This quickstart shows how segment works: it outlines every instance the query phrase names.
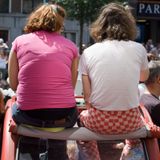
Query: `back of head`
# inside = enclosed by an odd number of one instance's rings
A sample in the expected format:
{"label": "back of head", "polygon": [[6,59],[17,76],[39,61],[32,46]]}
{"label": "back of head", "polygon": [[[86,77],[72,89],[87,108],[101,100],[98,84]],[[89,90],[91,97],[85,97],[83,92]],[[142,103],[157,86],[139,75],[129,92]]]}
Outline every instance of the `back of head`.
{"label": "back of head", "polygon": [[28,18],[28,20],[26,26],[24,28],[24,32],[29,33],[42,30],[44,31],[53,32],[59,32],[63,27],[64,19],[66,15],[66,11],[60,6],[56,4],[44,4],[40,6],[33,11]]}
{"label": "back of head", "polygon": [[4,41],[1,37],[0,40],[0,45],[3,45]]}
{"label": "back of head", "polygon": [[160,79],[160,61],[152,61],[154,60],[150,61],[148,65],[149,65],[150,74],[149,77],[145,82],[146,86],[147,85],[154,83],[159,76]]}
{"label": "back of head", "polygon": [[100,14],[97,19],[91,26],[90,31],[92,38],[96,41],[102,41],[106,39],[115,40],[113,39],[120,40],[134,40],[136,37],[136,27],[135,20],[131,13],[131,8],[130,10],[129,6],[124,7],[124,6],[117,3],[110,3],[101,8]]}

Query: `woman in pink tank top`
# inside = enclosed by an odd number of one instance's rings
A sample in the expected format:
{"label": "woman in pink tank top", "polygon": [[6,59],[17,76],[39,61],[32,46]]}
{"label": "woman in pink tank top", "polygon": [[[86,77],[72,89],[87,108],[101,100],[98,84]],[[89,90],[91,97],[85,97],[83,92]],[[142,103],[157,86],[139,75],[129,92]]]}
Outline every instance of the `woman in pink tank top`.
{"label": "woman in pink tank top", "polygon": [[[75,123],[77,119],[77,113],[76,104],[74,96],[74,88],[76,83],[77,77],[78,54],[78,50],[75,44],[61,35],[61,32],[63,28],[64,20],[66,13],[64,9],[60,6],[56,4],[43,4],[30,14],[30,15],[24,29],[25,34],[22,35],[16,38],[12,44],[12,47],[9,58],[9,67],[8,67],[10,86],[11,88],[16,91],[17,99],[16,103],[12,108],[12,116],[17,124],[24,123],[41,127],[53,127],[57,126],[72,127]],[[49,159],[67,159],[67,154],[62,154],[58,155],[53,152],[53,154],[49,154]],[[65,142],[59,148],[60,153],[65,152]]]}

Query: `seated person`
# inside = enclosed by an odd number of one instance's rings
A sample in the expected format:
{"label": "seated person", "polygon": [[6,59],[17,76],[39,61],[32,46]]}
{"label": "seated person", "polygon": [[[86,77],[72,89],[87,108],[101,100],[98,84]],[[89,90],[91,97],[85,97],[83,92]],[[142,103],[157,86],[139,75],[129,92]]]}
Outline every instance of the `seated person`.
{"label": "seated person", "polygon": [[[136,34],[136,29],[135,20],[131,13],[130,9],[119,4],[114,3],[110,3],[107,5],[103,6],[99,16],[91,26],[91,35],[95,42],[96,43],[84,50],[80,60],[80,65],[79,69],[82,74],[84,97],[87,109],[80,114],[80,124],[84,125],[87,128],[97,133],[104,134],[125,134],[136,130],[144,126],[139,110],[138,87],[139,81],[145,81],[148,77],[149,73],[147,55],[146,49],[140,44],[134,41]],[[96,141],[92,141],[90,142],[80,142],[79,145],[84,156],[88,160],[99,160],[100,157]],[[139,160],[144,158],[143,151],[141,153],[141,145],[137,139],[136,143],[130,140],[129,140],[124,148],[124,150],[131,148],[136,144],[140,149],[140,155],[135,154],[134,159]],[[127,152],[123,152],[122,159],[128,158]]]}
{"label": "seated person", "polygon": [[[158,126],[160,126],[160,98],[159,100],[160,94],[160,61],[150,61],[149,66],[150,73],[149,77],[144,83],[145,85],[143,93],[141,93],[140,99],[140,103],[144,105],[147,109],[151,116],[153,123],[157,125]],[[160,145],[160,139],[159,141],[159,147]],[[140,85],[141,87],[141,84]]]}
{"label": "seated person", "polygon": [[[9,57],[9,63],[8,70],[10,87],[16,92],[17,100],[15,104],[12,108],[12,116],[15,122],[19,124],[23,123],[43,127],[54,127],[58,126],[71,127],[77,122],[77,112],[76,103],[74,95],[74,88],[76,83],[77,77],[78,54],[78,50],[75,44],[60,34],[63,28],[66,12],[62,7],[56,4],[48,4],[46,3],[39,7],[34,11],[30,15],[24,29],[25,33],[14,40]],[[56,149],[49,149],[49,155],[48,159],[52,160],[55,159],[64,160],[68,158],[64,154],[65,148],[64,146],[62,150],[56,142]],[[53,157],[58,154],[58,158]],[[56,152],[59,147],[59,152]]]}

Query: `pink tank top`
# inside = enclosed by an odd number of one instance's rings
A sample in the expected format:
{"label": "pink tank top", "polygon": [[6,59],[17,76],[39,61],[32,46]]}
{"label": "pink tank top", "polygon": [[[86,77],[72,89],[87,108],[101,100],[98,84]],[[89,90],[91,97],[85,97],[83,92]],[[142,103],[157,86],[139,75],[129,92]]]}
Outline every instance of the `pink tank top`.
{"label": "pink tank top", "polygon": [[72,86],[71,75],[71,67],[73,59],[78,56],[78,52],[77,48],[74,43],[57,33],[51,33],[43,31],[39,31],[33,33],[25,34],[16,38],[12,45],[12,49],[17,55],[19,66],[18,80],[19,82],[16,93],[17,95],[17,103],[19,108],[23,110],[41,109],[48,108],[67,108],[74,107],[75,105],[74,90]]}

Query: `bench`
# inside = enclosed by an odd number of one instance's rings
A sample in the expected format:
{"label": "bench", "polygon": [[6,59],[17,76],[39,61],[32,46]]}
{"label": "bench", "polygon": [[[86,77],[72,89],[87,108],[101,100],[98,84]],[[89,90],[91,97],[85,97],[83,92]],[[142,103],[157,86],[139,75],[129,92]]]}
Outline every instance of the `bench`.
{"label": "bench", "polygon": [[[84,127],[76,127],[65,129],[61,131],[57,132],[54,132],[46,131],[32,127],[26,126],[22,124],[23,125],[17,125],[12,121],[11,116],[11,107],[8,107],[6,111],[4,123],[3,134],[2,151],[1,160],[8,160],[8,157],[10,160],[14,160],[14,159],[16,155],[16,146],[18,141],[18,137],[21,136],[25,136],[39,138],[48,139],[69,140],[82,140],[87,141],[92,140],[103,141],[119,141],[127,139],[141,139],[143,146],[146,160],[159,160],[158,155],[159,157],[159,150],[157,147],[156,139],[152,138],[150,132],[148,128],[144,127],[133,132],[127,133],[128,134],[110,135],[104,135],[95,133]],[[148,148],[147,146],[149,146],[149,151],[148,153]],[[147,142],[148,144],[146,147]]]}

